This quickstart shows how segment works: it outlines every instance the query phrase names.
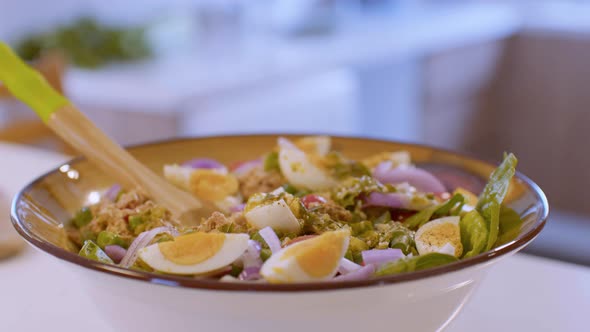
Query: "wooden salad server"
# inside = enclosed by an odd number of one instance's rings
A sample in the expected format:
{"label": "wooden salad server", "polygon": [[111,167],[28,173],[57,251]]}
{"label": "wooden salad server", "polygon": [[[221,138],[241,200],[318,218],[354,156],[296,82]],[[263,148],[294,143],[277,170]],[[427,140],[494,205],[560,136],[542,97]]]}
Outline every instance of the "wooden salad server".
{"label": "wooden salad server", "polygon": [[81,112],[67,99],[52,88],[42,76],[22,61],[6,43],[0,42],[0,80],[16,99],[20,100],[34,110],[44,123],[59,136],[123,187],[129,189],[138,188],[146,192],[154,201],[170,210],[184,225],[196,225],[202,217],[207,217],[215,208],[211,202],[200,200],[191,194],[176,187],[138,161],[129,153],[111,139]]}

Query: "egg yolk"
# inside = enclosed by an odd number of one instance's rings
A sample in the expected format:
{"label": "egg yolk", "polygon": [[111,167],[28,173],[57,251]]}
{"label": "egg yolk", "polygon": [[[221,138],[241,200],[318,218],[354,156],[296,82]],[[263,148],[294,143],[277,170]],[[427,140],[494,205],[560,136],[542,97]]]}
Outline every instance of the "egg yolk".
{"label": "egg yolk", "polygon": [[200,263],[210,258],[220,251],[225,241],[225,233],[210,233],[196,232],[193,233],[176,237],[174,241],[163,242],[158,244],[161,254],[170,261],[180,265],[192,265]]}
{"label": "egg yolk", "polygon": [[319,278],[324,277],[332,273],[337,267],[340,261],[344,247],[344,239],[348,236],[347,232],[338,231],[340,232],[327,232],[315,238],[301,242],[299,245],[288,248],[285,252],[281,260],[285,260],[294,257],[301,269],[307,274],[312,277]]}
{"label": "egg yolk", "polygon": [[211,200],[220,200],[238,191],[239,184],[234,175],[221,173],[215,170],[207,169],[199,169],[193,171],[190,176],[189,183],[190,191],[197,196]]}
{"label": "egg yolk", "polygon": [[420,237],[421,240],[431,246],[441,247],[450,242],[455,248],[456,255],[460,255],[463,250],[462,244],[460,240],[460,231],[458,226],[450,223],[444,223],[431,228],[424,231]]}

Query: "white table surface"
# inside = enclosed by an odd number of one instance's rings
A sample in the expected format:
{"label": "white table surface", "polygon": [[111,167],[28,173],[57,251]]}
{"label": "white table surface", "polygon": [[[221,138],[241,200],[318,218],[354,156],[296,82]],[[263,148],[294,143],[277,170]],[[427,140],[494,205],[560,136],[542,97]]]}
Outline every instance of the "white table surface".
{"label": "white table surface", "polygon": [[[522,254],[518,254],[499,263],[493,268],[463,311],[451,325],[447,331],[588,331],[587,315],[590,311],[590,268]],[[76,276],[71,274],[69,269],[55,259],[40,252],[28,248],[20,255],[0,262],[0,331],[71,331],[104,332],[117,331],[98,315],[94,314],[92,300],[83,291]],[[11,193],[29,179],[62,161],[65,157],[35,150],[0,143],[0,153],[2,157],[3,171],[0,177],[0,189]]]}

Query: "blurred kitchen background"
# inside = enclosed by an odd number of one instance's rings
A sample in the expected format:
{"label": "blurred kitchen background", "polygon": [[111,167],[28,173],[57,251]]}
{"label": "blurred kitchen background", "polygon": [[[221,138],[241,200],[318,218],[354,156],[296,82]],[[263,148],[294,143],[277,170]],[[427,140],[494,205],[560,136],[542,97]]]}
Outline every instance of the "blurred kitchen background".
{"label": "blurred kitchen background", "polygon": [[[513,151],[520,159],[519,168],[542,186],[548,195],[552,207],[551,218],[546,229],[528,252],[590,265],[590,206],[586,190],[590,185],[590,139],[590,1],[355,0],[53,0],[2,0],[0,7],[0,39],[10,42],[94,121],[123,145],[171,137],[233,133],[302,132],[355,135],[419,142],[467,152],[492,160],[499,160],[505,150]],[[0,87],[0,140],[30,144],[67,153],[72,151],[51,135],[27,108],[17,103]]]}

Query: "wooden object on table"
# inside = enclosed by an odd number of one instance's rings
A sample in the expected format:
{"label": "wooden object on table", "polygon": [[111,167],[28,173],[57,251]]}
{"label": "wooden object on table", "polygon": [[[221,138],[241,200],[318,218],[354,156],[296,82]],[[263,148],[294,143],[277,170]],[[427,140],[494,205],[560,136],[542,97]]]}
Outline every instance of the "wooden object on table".
{"label": "wooden object on table", "polygon": [[[71,154],[75,151],[62,140],[58,137],[37,118],[11,121],[0,128],[0,140],[10,142],[37,146],[53,150],[67,154]],[[63,55],[58,52],[49,52],[44,54],[41,58],[33,63],[33,67],[44,77],[51,86],[59,92],[63,94],[63,76],[66,64]],[[14,98],[8,89],[0,83],[0,100],[14,100]]]}

